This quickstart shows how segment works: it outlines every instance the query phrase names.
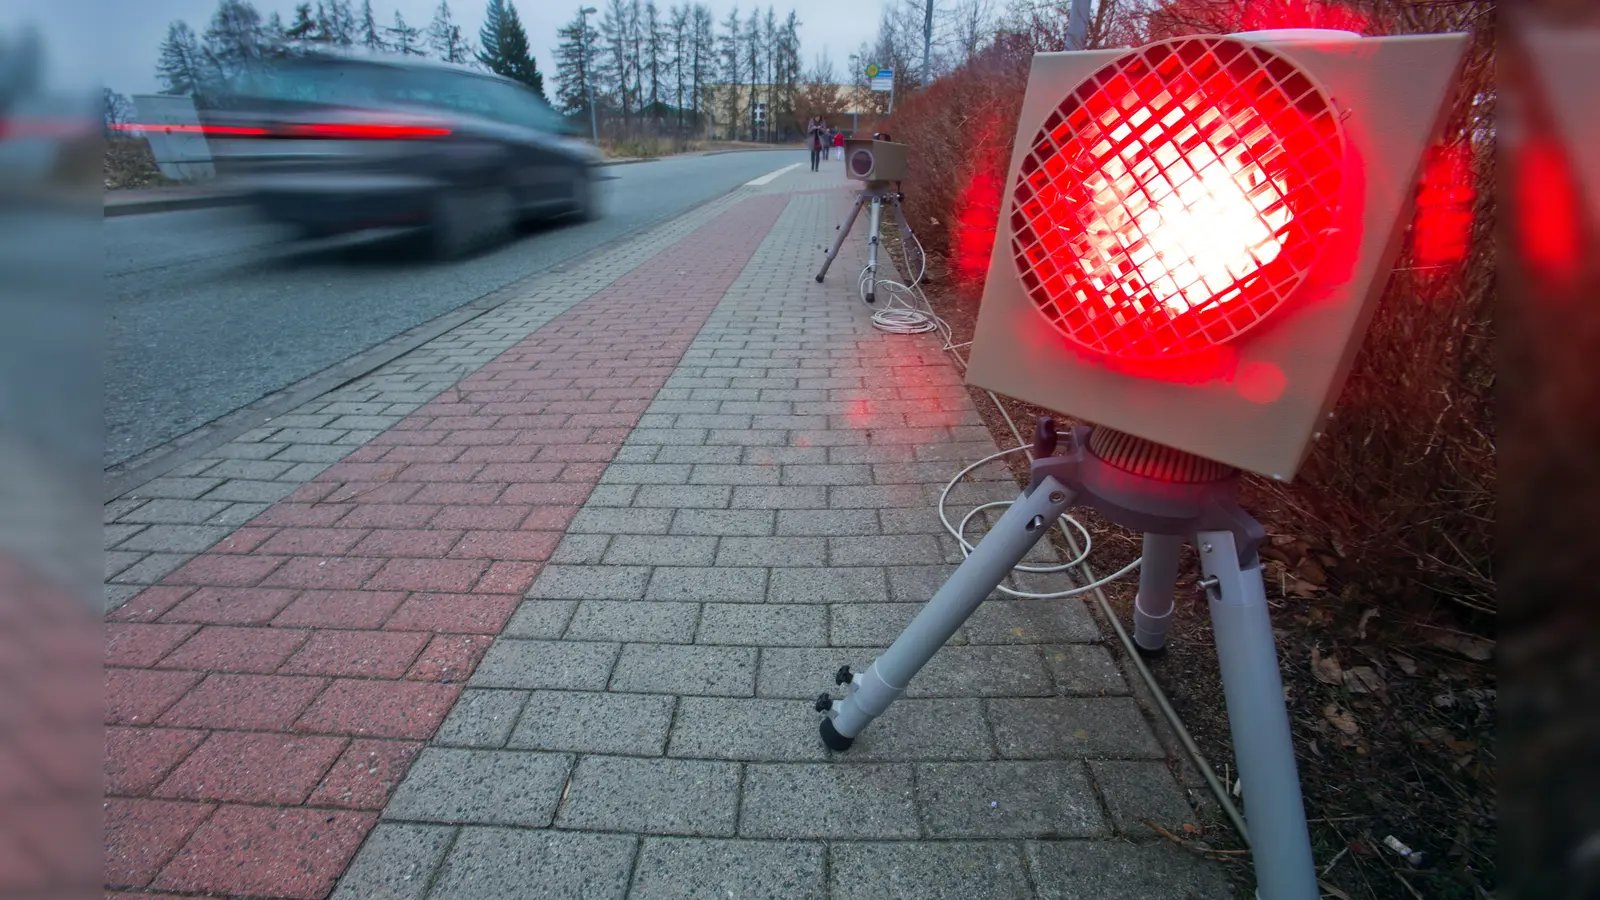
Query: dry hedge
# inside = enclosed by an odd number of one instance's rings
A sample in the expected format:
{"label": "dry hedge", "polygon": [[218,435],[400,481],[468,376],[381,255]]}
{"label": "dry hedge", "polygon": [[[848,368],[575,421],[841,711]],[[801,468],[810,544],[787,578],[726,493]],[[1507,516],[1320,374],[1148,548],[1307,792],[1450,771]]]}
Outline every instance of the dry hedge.
{"label": "dry hedge", "polygon": [[[1491,0],[1454,0],[1450,3],[1391,1],[1364,4],[1372,33],[1466,31],[1474,36],[1440,147],[1456,154],[1458,183],[1446,187],[1473,192],[1473,219],[1464,261],[1448,265],[1427,265],[1410,239],[1388,284],[1337,408],[1335,426],[1328,430],[1293,485],[1251,479],[1246,500],[1272,531],[1304,537],[1340,559],[1328,587],[1398,610],[1428,616],[1452,608],[1455,626],[1490,632],[1496,607],[1493,565],[1496,479],[1495,426],[1491,403],[1496,368],[1492,295],[1495,281],[1493,103],[1494,25]],[[887,127],[913,149],[914,169],[904,185],[908,214],[931,256],[942,257],[962,303],[976,307],[986,271],[1031,55],[1039,42],[1026,35],[1007,35],[972,62],[899,105]]]}

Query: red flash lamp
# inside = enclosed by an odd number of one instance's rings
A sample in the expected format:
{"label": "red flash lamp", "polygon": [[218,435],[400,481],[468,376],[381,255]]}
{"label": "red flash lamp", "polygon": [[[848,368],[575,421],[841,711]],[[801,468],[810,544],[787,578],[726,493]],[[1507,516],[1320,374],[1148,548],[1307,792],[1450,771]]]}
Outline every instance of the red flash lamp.
{"label": "red flash lamp", "polygon": [[968,375],[970,383],[1235,468],[1287,480],[1294,476],[1332,408],[1400,245],[1426,147],[1434,137],[1467,39],[1461,35],[1367,38],[1344,32],[1298,31],[1176,38],[1135,49],[1036,54],[1022,110]]}

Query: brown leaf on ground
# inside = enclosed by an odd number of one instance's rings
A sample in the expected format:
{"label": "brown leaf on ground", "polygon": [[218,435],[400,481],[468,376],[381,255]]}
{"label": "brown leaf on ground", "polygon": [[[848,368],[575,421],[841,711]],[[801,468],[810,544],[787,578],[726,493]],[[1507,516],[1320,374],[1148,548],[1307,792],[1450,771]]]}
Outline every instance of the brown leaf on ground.
{"label": "brown leaf on ground", "polygon": [[1418,671],[1416,662],[1412,657],[1397,653],[1390,654],[1403,673],[1408,676],[1416,676]]}
{"label": "brown leaf on ground", "polygon": [[1372,668],[1365,666],[1358,666],[1347,670],[1343,674],[1344,685],[1348,691],[1359,694],[1372,693],[1386,698],[1387,693],[1387,683]]}
{"label": "brown leaf on ground", "polygon": [[1337,658],[1332,656],[1323,657],[1319,647],[1313,646],[1311,652],[1311,667],[1313,675],[1319,681],[1325,684],[1336,685],[1343,683],[1344,678],[1342,668]]}
{"label": "brown leaf on ground", "polygon": [[1431,638],[1431,643],[1440,648],[1476,661],[1486,661],[1492,658],[1495,646],[1494,641],[1451,632],[1441,632]]}
{"label": "brown leaf on ground", "polygon": [[1352,713],[1337,704],[1330,703],[1324,706],[1322,710],[1323,717],[1346,735],[1354,736],[1359,733],[1360,729]]}

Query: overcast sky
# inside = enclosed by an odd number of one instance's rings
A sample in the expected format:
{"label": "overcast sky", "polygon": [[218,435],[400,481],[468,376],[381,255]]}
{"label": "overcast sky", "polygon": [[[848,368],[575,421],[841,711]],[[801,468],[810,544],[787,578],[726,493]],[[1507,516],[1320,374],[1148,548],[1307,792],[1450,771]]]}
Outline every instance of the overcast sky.
{"label": "overcast sky", "polygon": [[[22,21],[35,20],[45,35],[52,80],[86,84],[101,82],[124,94],[149,93],[160,88],[154,72],[159,48],[171,20],[184,19],[198,34],[204,31],[217,0],[0,0],[1,23],[8,31]],[[801,4],[790,0],[800,19],[802,62],[808,68],[824,51],[830,56],[841,79],[851,52],[874,36],[882,0],[806,0]],[[572,18],[579,6],[578,0],[563,4],[525,0],[516,3],[539,69],[550,78],[557,29]],[[408,25],[425,29],[439,0],[372,0],[379,26],[391,24],[396,8],[405,16]],[[485,0],[450,0],[454,19],[475,45],[483,19]],[[287,24],[292,18],[295,0],[252,0],[264,18],[276,10]],[[720,23],[736,0],[706,0]],[[792,6],[772,2],[780,22]],[[656,0],[664,12],[675,0]],[[746,18],[751,7],[741,3],[741,18]],[[587,4],[603,8],[605,4],[590,0]],[[360,0],[352,2],[359,15]]]}

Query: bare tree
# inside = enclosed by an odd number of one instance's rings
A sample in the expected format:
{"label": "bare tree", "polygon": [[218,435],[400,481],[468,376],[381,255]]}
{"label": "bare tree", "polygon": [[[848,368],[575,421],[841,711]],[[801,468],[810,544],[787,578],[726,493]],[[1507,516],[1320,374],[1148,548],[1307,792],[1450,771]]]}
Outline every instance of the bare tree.
{"label": "bare tree", "polygon": [[691,14],[691,62],[690,66],[691,98],[698,125],[699,117],[711,111],[705,96],[706,79],[714,72],[717,48],[715,33],[715,21],[709,7],[702,3],[696,3]]}
{"label": "bare tree", "polygon": [[671,73],[675,90],[674,94],[677,123],[677,131],[680,136],[684,133],[685,117],[686,66],[690,57],[691,27],[691,7],[687,3],[670,7],[667,23],[667,40],[672,52]]}
{"label": "bare tree", "polygon": [[668,41],[655,0],[647,0],[644,9],[643,27],[645,42],[645,52],[641,63],[648,76],[649,115],[659,130],[661,118],[660,108],[663,79],[668,62],[664,57]]}
{"label": "bare tree", "polygon": [[726,32],[717,39],[723,67],[724,85],[727,90],[727,121],[731,136],[737,137],[741,115],[740,89],[744,75],[740,19],[736,5],[722,24]]}

